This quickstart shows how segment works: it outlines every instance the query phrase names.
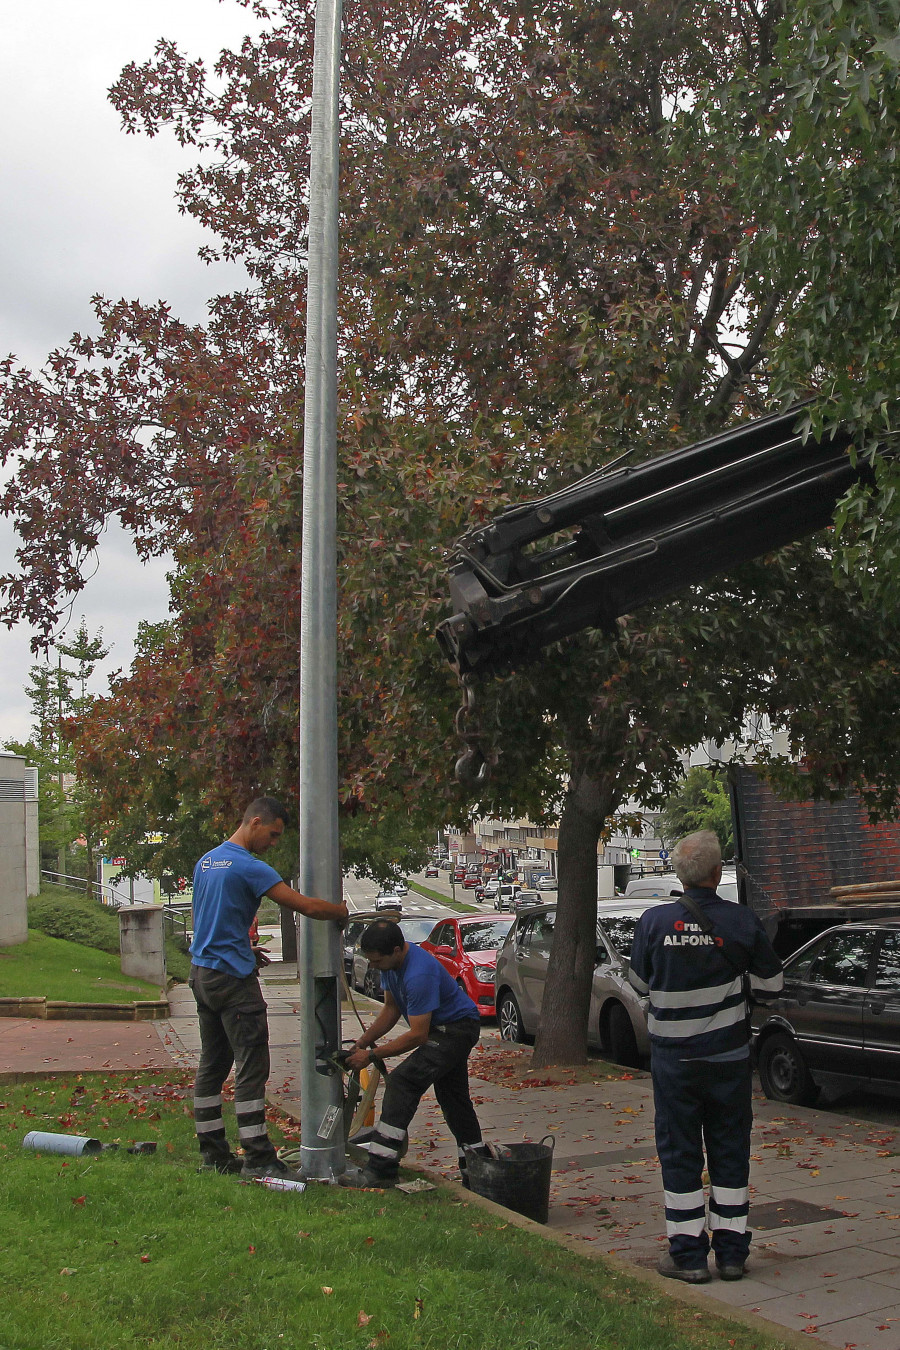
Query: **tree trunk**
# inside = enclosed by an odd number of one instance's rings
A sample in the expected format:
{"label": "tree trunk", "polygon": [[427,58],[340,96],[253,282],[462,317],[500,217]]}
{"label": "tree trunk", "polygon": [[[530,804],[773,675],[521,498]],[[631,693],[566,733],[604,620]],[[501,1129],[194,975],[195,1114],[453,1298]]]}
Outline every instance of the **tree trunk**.
{"label": "tree trunk", "polygon": [[604,824],[618,804],[614,776],[591,777],[584,769],[573,773],[564,801],[558,839],[558,864],[559,884],[555,927],[541,1011],[541,1021],[532,1063],[537,1067],[553,1064],[581,1064],[587,1061],[587,1033],[592,979],[596,961],[597,848]]}

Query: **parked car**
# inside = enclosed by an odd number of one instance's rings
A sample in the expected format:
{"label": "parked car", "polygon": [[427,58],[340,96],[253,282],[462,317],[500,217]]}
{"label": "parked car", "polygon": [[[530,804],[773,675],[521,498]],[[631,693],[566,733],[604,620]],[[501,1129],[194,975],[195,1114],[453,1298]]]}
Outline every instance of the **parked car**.
{"label": "parked car", "polygon": [[424,874],[426,878],[438,878],[440,870],[438,864],[428,864],[425,869]]}
{"label": "parked car", "polygon": [[378,893],[375,902],[375,911],[390,910],[402,911],[402,901],[399,895],[390,890],[384,890]]}
{"label": "parked car", "polygon": [[450,871],[452,868],[452,863],[450,859],[446,857],[443,857],[438,860],[438,867],[442,870]]}
{"label": "parked car", "polygon": [[[360,932],[353,948],[350,982],[354,988],[375,999],[382,1000],[382,994],[379,972],[372,969],[359,947]],[[409,916],[399,919],[399,925],[407,942],[419,944],[431,933],[435,926],[434,916]]]}
{"label": "parked car", "polygon": [[549,875],[543,875],[537,878],[536,889],[541,890],[557,890],[557,878]]}
{"label": "parked car", "polygon": [[500,911],[514,908],[516,898],[520,892],[521,887],[508,883],[500,883],[497,889],[493,894],[494,909]]}
{"label": "parked car", "polygon": [[541,892],[533,889],[518,889],[513,898],[512,908],[515,913],[522,909],[545,905],[548,903]]}
{"label": "parked car", "polygon": [[[641,900],[603,900],[598,902],[597,949],[588,1020],[588,1042],[614,1062],[634,1067],[650,1052],[644,1004],[627,980],[628,964],[635,927],[641,914],[649,907],[661,902],[653,898]],[[496,988],[496,1008],[501,1038],[512,1041],[530,1040],[537,1032],[556,915],[556,905],[520,912],[497,959]]]}
{"label": "parked car", "polygon": [[[673,898],[682,893],[683,887],[674,872],[659,875],[634,878],[627,883],[625,890],[625,898]],[[736,870],[732,869],[725,869],[716,893],[723,899],[737,903],[739,899]]]}
{"label": "parked car", "polygon": [[374,910],[367,912],[358,911],[351,914],[347,924],[342,933],[344,968],[348,981],[352,981],[354,949],[365,927],[370,923],[381,917],[380,913]]}
{"label": "parked car", "polygon": [[663,898],[670,899],[682,893],[682,884],[674,873],[655,876],[649,876],[631,879],[626,885],[624,893],[625,898]]}
{"label": "parked car", "polygon": [[482,1017],[494,1016],[495,1010],[494,983],[497,955],[514,920],[512,914],[492,918],[470,917],[464,916],[439,922],[430,936],[420,944],[438,959],[476,1004]]}
{"label": "parked car", "polygon": [[886,920],[876,923],[850,923],[826,930],[786,960],[784,993],[770,996],[753,1010],[753,1044],[762,1085],[767,1097],[793,1104],[813,1104],[822,1086],[843,1087],[895,1088],[900,1081],[900,920]]}

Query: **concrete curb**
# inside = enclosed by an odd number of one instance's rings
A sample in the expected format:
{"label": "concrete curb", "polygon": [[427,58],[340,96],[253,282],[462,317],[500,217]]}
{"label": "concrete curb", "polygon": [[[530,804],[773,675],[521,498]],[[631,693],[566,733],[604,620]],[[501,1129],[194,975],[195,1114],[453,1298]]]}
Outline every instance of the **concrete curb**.
{"label": "concrete curb", "polygon": [[[460,1199],[482,1209],[512,1226],[533,1234],[585,1259],[606,1265],[619,1274],[641,1282],[663,1297],[685,1304],[723,1322],[736,1322],[750,1330],[767,1336],[780,1345],[793,1350],[809,1350],[811,1338],[739,1307],[714,1303],[698,1289],[661,1276],[658,1272],[629,1261],[615,1254],[595,1253],[580,1239],[564,1234],[510,1210],[427,1167],[403,1161],[404,1170],[418,1173],[440,1188],[448,1190]],[[273,1093],[266,1093],[266,1101],[294,1120],[300,1121],[300,1107],[285,1102]]]}
{"label": "concrete curb", "polygon": [[128,1003],[101,1003],[73,1002],[28,996],[30,997],[0,997],[0,1017],[21,1018],[44,1020],[86,1020],[143,1021],[165,1019],[171,1014],[168,1000],[145,1000]]}

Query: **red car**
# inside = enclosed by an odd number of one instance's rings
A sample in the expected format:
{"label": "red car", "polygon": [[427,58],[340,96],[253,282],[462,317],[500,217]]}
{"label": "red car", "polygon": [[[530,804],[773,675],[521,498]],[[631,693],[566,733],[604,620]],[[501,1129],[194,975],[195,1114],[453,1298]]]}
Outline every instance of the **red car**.
{"label": "red car", "polygon": [[482,885],[480,874],[476,873],[469,873],[464,876],[463,883],[463,889],[476,889]]}
{"label": "red car", "polygon": [[482,1017],[495,1016],[495,975],[497,955],[514,920],[512,914],[488,917],[466,916],[439,921],[428,938],[419,944],[435,956],[476,1004]]}

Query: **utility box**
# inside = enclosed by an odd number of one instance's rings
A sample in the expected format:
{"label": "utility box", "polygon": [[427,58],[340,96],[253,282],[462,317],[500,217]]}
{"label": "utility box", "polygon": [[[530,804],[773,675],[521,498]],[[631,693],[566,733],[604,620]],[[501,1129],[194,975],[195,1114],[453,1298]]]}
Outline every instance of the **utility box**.
{"label": "utility box", "polygon": [[119,907],[121,970],[125,974],[165,988],[167,980],[162,907],[153,905],[128,905]]}

